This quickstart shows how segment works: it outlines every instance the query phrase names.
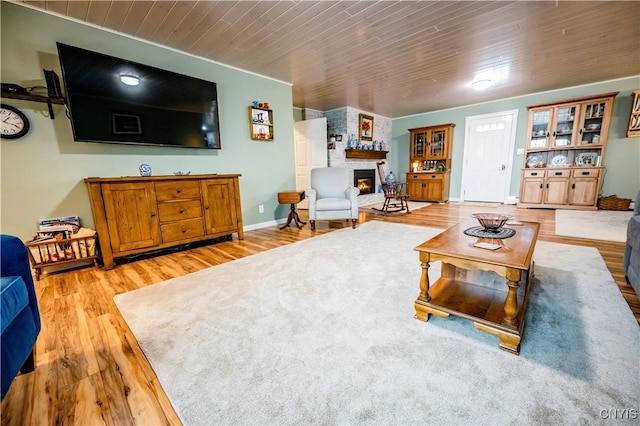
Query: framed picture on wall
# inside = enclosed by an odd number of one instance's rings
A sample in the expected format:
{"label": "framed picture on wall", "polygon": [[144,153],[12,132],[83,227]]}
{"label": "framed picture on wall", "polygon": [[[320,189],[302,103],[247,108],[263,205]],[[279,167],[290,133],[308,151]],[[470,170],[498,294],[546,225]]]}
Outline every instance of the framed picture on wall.
{"label": "framed picture on wall", "polygon": [[366,141],[373,141],[373,136],[374,118],[371,116],[363,114],[359,114],[359,139]]}

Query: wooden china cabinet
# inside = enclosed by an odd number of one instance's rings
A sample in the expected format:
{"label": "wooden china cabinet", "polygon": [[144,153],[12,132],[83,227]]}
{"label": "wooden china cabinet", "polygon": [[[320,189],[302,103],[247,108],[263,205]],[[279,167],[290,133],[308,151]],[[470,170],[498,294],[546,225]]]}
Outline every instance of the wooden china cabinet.
{"label": "wooden china cabinet", "polygon": [[529,106],[529,115],[525,158],[518,206],[530,208],[555,208],[589,210],[597,210],[597,199],[603,176],[602,162],[604,158],[614,99],[618,92],[568,100],[561,102]]}
{"label": "wooden china cabinet", "polygon": [[406,174],[407,192],[411,200],[439,202],[447,202],[449,198],[451,155],[452,134],[455,124],[450,123],[440,125],[410,129],[410,157],[409,162],[410,172]]}

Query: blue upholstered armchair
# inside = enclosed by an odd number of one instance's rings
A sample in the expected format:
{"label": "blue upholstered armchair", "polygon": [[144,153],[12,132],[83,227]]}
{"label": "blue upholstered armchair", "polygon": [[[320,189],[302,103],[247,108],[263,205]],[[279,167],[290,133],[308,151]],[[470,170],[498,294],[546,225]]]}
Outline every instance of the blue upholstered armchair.
{"label": "blue upholstered armchair", "polygon": [[0,242],[1,310],[0,314],[1,332],[1,396],[4,397],[18,372],[26,373],[34,370],[34,361],[33,348],[41,328],[40,316],[29,261],[27,249],[21,240],[12,236],[1,234]]}
{"label": "blue upholstered armchair", "polygon": [[316,168],[311,170],[310,179],[310,188],[305,191],[306,195],[309,200],[309,220],[311,225],[311,229],[314,230],[316,220],[321,220],[344,219],[351,220],[352,228],[356,227],[358,216],[358,208],[357,197],[360,193],[359,189],[353,186],[353,179],[350,170],[345,168],[331,167],[326,168]]}

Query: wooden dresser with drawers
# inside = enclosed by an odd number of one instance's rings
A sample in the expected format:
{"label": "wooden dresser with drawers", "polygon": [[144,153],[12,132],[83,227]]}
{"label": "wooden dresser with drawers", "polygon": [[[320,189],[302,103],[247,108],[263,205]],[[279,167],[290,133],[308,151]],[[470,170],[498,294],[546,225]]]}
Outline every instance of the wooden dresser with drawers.
{"label": "wooden dresser with drawers", "polygon": [[100,247],[105,269],[112,269],[115,265],[115,259],[191,242],[227,236],[237,232],[239,239],[244,239],[239,187],[239,174],[208,175],[97,178],[86,178],[95,226],[99,236]]}

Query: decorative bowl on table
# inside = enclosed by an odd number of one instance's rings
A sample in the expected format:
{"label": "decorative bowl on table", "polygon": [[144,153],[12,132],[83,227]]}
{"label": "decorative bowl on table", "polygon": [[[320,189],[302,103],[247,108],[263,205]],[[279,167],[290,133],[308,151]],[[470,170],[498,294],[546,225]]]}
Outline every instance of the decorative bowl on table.
{"label": "decorative bowl on table", "polygon": [[502,228],[509,219],[509,216],[501,214],[493,213],[479,213],[471,215],[477,219],[481,226],[483,226],[485,231],[490,232],[498,232],[500,228]]}

